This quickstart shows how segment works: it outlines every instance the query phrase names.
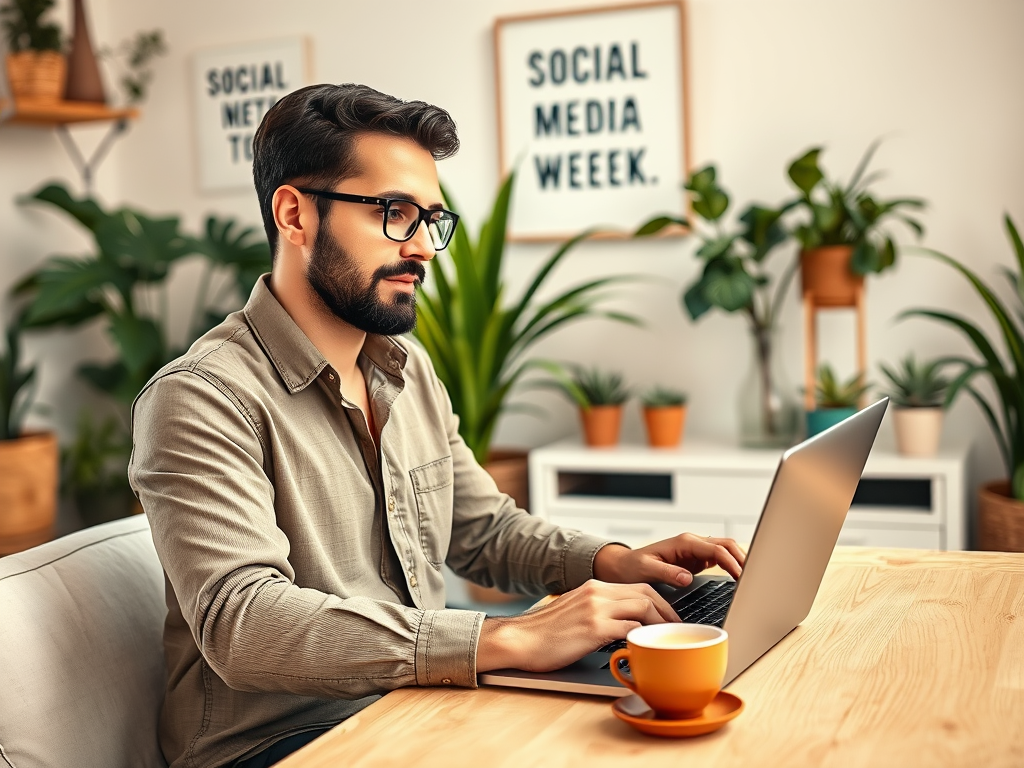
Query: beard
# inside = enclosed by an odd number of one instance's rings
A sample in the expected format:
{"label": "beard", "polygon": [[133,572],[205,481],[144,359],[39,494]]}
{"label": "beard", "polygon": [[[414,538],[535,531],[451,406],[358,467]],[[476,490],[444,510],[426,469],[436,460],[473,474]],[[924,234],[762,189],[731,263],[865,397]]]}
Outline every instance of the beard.
{"label": "beard", "polygon": [[360,271],[356,259],[341,246],[323,225],[316,235],[306,273],[307,280],[324,305],[335,317],[366,333],[385,335],[399,335],[414,330],[416,323],[416,308],[415,295],[397,291],[392,301],[382,299],[378,286],[383,280],[402,275],[411,275],[417,278],[417,284],[422,284],[425,279],[425,269],[419,261],[405,259],[397,264],[381,266],[367,280]]}

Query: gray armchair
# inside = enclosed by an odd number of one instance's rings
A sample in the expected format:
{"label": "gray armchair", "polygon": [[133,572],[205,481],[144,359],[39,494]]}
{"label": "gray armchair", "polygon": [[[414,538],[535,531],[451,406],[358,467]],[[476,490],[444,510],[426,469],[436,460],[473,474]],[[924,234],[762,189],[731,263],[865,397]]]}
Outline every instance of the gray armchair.
{"label": "gray armchair", "polygon": [[157,742],[157,720],[166,682],[161,633],[166,612],[163,575],[145,518],[141,515],[94,527],[0,560],[0,768],[167,768]]}

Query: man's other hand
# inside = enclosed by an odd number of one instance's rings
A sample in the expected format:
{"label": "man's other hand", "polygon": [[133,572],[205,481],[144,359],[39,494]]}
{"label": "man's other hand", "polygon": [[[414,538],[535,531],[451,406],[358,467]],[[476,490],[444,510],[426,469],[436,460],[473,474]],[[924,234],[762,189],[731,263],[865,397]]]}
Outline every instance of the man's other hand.
{"label": "man's other hand", "polygon": [[686,533],[634,550],[620,545],[610,544],[599,550],[594,560],[594,577],[602,581],[617,583],[660,582],[675,586],[688,586],[692,581],[693,575],[711,567],[719,566],[734,578],[739,578],[745,559],[745,553],[732,538],[701,537],[690,533]]}
{"label": "man's other hand", "polygon": [[505,618],[489,618],[484,621],[477,651],[477,673],[508,667],[537,672],[559,669],[611,642],[624,638],[631,629],[644,625],[680,620],[669,604],[648,584],[611,584],[591,579],[580,587],[565,593],[543,607],[520,616]]}

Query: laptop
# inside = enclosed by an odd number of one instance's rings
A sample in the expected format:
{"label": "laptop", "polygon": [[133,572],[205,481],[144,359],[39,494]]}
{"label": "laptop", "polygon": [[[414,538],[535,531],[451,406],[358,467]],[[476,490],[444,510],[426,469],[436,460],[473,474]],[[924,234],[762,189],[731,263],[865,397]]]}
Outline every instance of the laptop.
{"label": "laptop", "polygon": [[[729,659],[723,685],[727,685],[789,633],[808,615],[849,509],[888,402],[885,397],[829,429],[785,451],[780,460],[752,540],[741,577],[737,582],[726,576],[698,576],[685,588],[656,585],[684,621],[722,626],[729,634]],[[609,672],[610,652],[626,644],[619,640],[562,669],[541,674],[506,668],[479,674],[479,684],[613,696],[630,694]]]}

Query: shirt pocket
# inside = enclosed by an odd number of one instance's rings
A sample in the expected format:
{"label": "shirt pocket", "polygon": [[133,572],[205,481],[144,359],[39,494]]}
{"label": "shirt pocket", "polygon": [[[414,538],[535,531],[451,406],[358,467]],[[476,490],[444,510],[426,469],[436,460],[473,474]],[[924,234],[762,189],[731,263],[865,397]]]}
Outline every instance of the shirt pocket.
{"label": "shirt pocket", "polygon": [[451,537],[454,495],[454,478],[451,455],[413,469],[409,472],[415,494],[418,517],[418,525],[421,548],[428,562],[439,570],[446,557]]}

